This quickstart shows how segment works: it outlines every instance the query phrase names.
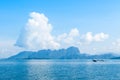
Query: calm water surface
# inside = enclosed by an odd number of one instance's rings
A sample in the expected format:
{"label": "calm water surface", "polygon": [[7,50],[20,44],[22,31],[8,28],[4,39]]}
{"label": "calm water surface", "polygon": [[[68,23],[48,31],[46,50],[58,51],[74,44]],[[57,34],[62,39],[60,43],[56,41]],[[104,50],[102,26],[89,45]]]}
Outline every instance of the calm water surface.
{"label": "calm water surface", "polygon": [[23,61],[18,60],[16,61],[0,61],[0,80],[120,80],[120,61],[118,60],[105,60],[105,62],[95,62],[97,63],[90,61],[92,60],[21,60]]}

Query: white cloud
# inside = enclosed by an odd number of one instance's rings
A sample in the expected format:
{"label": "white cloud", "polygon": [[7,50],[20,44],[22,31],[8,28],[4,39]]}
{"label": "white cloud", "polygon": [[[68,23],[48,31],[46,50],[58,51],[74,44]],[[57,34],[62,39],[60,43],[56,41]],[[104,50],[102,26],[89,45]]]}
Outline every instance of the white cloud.
{"label": "white cloud", "polygon": [[64,33],[60,35],[58,35],[57,40],[61,45],[61,47],[65,47],[74,46],[78,46],[76,45],[80,44],[80,38],[79,40],[80,35],[79,30],[76,28],[72,29],[71,30],[68,34],[66,33]]}
{"label": "white cloud", "polygon": [[84,38],[85,38],[86,41],[90,42],[94,41],[93,40],[92,32],[87,32]]}
{"label": "white cloud", "polygon": [[54,39],[54,38],[51,34],[52,28],[51,24],[48,23],[48,18],[43,14],[38,13],[34,12],[32,12],[31,14],[30,12],[30,17],[32,17],[28,20],[27,24],[22,33],[19,37],[19,38],[16,43],[17,47],[18,46],[24,47],[31,50],[32,48],[32,50],[45,49],[49,48],[50,49],[55,49],[59,47],[59,43],[57,43]]}
{"label": "white cloud", "polygon": [[[76,28],[71,29],[69,33],[64,33],[57,36],[55,36],[51,34],[53,26],[52,28],[51,24],[48,22],[48,18],[43,14],[37,13],[38,12],[34,12],[30,13],[30,18],[27,23],[27,24],[22,31],[22,32],[18,39],[16,43],[17,46],[25,48],[31,50],[49,49],[54,49],[65,48],[71,46],[75,46],[79,48],[86,46],[85,47],[89,44],[85,45],[84,44],[84,43],[99,42],[103,41],[109,37],[109,35],[104,33],[102,33],[94,34],[93,36],[92,32],[87,32],[85,35],[83,34],[80,34],[79,30]],[[83,35],[85,36],[83,38]],[[95,49],[94,50],[95,52]]]}
{"label": "white cloud", "polygon": [[69,37],[77,37],[81,34],[79,34],[79,30],[76,28],[75,28],[71,30],[69,34]]}
{"label": "white cloud", "polygon": [[105,41],[103,40],[108,39],[109,35],[102,32],[100,33],[99,33],[94,36],[94,40],[97,41]]}
{"label": "white cloud", "polygon": [[99,42],[103,41],[109,37],[109,35],[102,32],[94,35],[93,36],[92,32],[87,32],[85,36],[84,37],[86,41],[90,43],[93,42]]}

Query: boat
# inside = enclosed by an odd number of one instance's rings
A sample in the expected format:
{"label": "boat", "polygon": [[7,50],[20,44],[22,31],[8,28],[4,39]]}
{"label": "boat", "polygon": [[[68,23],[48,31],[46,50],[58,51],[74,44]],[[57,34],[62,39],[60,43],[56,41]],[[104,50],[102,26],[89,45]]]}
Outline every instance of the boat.
{"label": "boat", "polygon": [[91,61],[96,62],[104,62],[104,60],[94,59]]}

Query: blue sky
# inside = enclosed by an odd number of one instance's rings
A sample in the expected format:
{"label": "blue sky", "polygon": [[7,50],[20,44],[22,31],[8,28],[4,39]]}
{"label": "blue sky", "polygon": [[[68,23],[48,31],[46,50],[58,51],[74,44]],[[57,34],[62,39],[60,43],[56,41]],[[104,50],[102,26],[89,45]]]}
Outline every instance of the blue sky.
{"label": "blue sky", "polygon": [[[108,34],[109,36],[107,39],[101,42],[94,42],[86,46],[78,46],[80,49],[85,48],[81,51],[85,52],[88,48],[94,48],[93,51],[96,48],[98,48],[102,50],[98,50],[95,52],[112,52],[110,51],[116,52],[120,52],[119,50],[119,45],[116,44],[120,44],[120,31],[119,33],[120,27],[120,5],[120,0],[0,0],[0,40],[2,45],[5,42],[17,43],[16,42],[21,32],[21,29],[25,27],[27,22],[30,17],[29,14],[32,12],[42,13],[49,19],[49,23],[52,24],[52,29],[53,27],[51,34],[55,36],[61,35],[61,34],[65,33],[69,33],[71,30],[72,29],[76,28],[79,32],[81,36],[87,34],[88,32],[92,32],[93,36],[94,35],[98,34],[102,32],[105,34]],[[104,49],[101,47],[104,46],[108,47],[113,45],[118,47],[113,47],[112,50]],[[1,49],[3,49],[1,45],[0,44]],[[2,53],[5,54],[4,51],[4,49]],[[89,50],[86,52],[90,52]],[[6,44],[5,44],[6,46],[8,45]]]}

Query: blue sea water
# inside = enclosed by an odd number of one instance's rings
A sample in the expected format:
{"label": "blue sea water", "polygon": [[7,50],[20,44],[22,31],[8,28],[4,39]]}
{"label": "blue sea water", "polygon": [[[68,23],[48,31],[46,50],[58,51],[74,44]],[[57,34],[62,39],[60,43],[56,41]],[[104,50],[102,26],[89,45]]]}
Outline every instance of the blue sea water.
{"label": "blue sea water", "polygon": [[120,61],[118,60],[106,60],[103,62],[92,62],[92,60],[10,60],[4,61],[0,61],[0,80],[120,80]]}

